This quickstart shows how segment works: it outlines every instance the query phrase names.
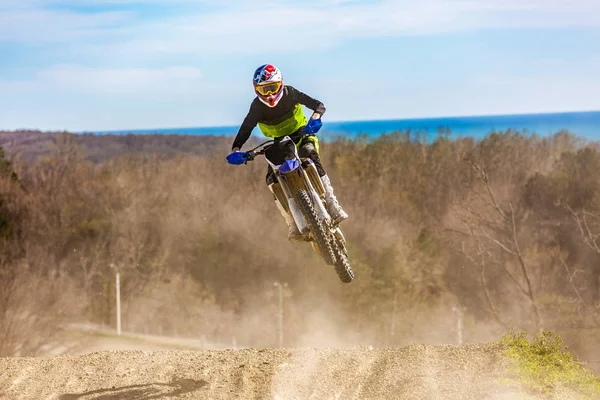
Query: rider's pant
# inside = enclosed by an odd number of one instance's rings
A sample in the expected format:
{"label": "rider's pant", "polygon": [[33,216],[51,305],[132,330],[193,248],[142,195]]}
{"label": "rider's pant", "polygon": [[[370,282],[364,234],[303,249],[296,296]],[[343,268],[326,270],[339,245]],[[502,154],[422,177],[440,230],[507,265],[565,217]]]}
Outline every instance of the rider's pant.
{"label": "rider's pant", "polygon": [[[326,175],[326,173],[321,162],[318,149],[319,147],[317,136],[302,136],[299,134],[293,134],[289,136],[297,145],[300,140],[300,144],[298,148],[298,153],[301,158],[310,158],[314,163],[320,176]],[[270,157],[285,156],[284,152],[279,146],[270,147],[271,153],[266,155],[269,159],[273,159]],[[273,170],[269,164],[266,179],[267,186],[268,185],[277,181]]]}

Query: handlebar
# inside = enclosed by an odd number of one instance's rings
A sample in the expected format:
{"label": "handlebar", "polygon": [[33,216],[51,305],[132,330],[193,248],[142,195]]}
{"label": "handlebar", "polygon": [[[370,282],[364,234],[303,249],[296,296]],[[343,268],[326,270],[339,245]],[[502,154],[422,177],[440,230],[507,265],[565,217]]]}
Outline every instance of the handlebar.
{"label": "handlebar", "polygon": [[[240,151],[232,153],[226,157],[229,164],[238,165],[245,164],[249,161],[253,161],[256,156],[263,155],[266,151],[270,147],[275,144],[276,140],[272,139],[262,143],[249,151],[243,152]],[[285,136],[281,141],[290,140],[289,136]]]}
{"label": "handlebar", "polygon": [[[265,151],[275,143],[277,139],[272,139],[262,143],[249,151],[243,152],[240,151],[231,153],[227,157],[228,164],[238,165],[243,164],[247,164],[248,161],[253,161],[256,156],[260,155],[264,155]],[[322,126],[320,119],[311,119],[303,129],[304,136],[314,135]],[[289,136],[285,136],[281,141],[292,140]]]}
{"label": "handlebar", "polygon": [[[247,156],[248,156],[249,160],[253,160],[256,156],[260,155],[264,155],[265,152],[271,147],[275,144],[276,140],[272,139],[262,143],[254,148],[246,152]],[[287,140],[285,139],[291,140],[290,138],[286,136],[282,141]],[[260,148],[260,150],[256,151],[256,150]]]}

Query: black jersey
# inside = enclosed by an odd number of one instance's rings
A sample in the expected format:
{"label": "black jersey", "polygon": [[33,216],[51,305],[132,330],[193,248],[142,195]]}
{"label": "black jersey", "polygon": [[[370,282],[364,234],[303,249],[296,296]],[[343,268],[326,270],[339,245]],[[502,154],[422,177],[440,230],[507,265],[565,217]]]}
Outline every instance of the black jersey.
{"label": "black jersey", "polygon": [[307,121],[302,109],[302,104],[322,116],[326,110],[324,104],[289,85],[286,85],[283,90],[282,98],[276,106],[272,108],[261,102],[258,97],[254,99],[233,143],[232,148],[241,148],[250,136],[253,129],[258,125],[261,131],[265,136],[275,138],[293,134],[296,131],[306,125]]}

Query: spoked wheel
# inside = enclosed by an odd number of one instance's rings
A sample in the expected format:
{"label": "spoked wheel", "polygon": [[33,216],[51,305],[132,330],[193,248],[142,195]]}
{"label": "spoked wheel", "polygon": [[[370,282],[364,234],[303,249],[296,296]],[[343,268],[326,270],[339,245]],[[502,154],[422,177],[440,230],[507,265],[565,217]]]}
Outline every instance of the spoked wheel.
{"label": "spoked wheel", "polygon": [[336,256],[336,260],[334,264],[337,273],[341,281],[345,283],[349,283],[353,281],[354,275],[349,262],[347,249],[345,245],[345,239],[339,227],[337,227],[332,237],[332,246]]}
{"label": "spoked wheel", "polygon": [[318,247],[317,251],[328,265],[335,265],[336,261],[336,254],[332,246],[332,241],[329,240],[329,233],[325,222],[320,219],[319,218],[314,206],[309,195],[303,188],[296,193],[298,204],[310,229],[312,236]]}

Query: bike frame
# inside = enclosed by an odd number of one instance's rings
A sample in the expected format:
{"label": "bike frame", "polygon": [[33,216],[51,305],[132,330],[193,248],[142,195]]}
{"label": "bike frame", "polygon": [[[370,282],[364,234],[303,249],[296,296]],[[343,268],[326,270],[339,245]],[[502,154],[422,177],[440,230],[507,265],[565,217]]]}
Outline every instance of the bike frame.
{"label": "bike frame", "polygon": [[[310,195],[313,202],[316,207],[319,217],[327,221],[327,225],[330,225],[331,218],[324,205],[323,200],[316,189],[307,173],[302,166],[302,160],[299,155],[296,145],[289,136],[286,136],[278,142],[279,145],[289,145],[293,150],[294,158],[284,161],[281,165],[277,165],[270,160],[265,156],[266,162],[271,166],[287,200],[290,211],[301,233],[306,234],[308,229],[307,224],[297,204],[294,194],[301,189],[305,189]],[[248,152],[252,159],[257,155],[264,155],[265,151],[270,147],[269,144],[274,144],[276,140],[269,140],[256,147]],[[258,153],[255,150],[263,147]],[[314,182],[318,184],[321,182]]]}

